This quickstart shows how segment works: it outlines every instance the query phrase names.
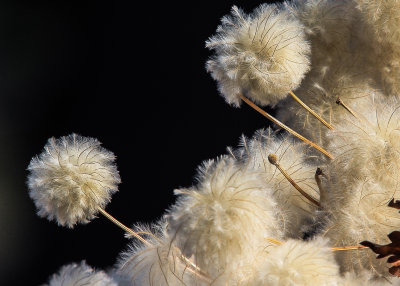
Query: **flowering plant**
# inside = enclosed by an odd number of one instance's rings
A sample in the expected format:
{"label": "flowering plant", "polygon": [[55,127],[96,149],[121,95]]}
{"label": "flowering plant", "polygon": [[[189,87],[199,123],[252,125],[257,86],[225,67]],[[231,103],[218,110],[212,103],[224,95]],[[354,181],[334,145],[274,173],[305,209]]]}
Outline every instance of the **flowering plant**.
{"label": "flowering plant", "polygon": [[[49,285],[77,285],[83,281],[88,285],[381,285],[400,284],[396,271],[388,271],[385,260],[377,259],[369,248],[380,254],[387,244],[393,255],[388,262],[397,267],[396,233],[389,235],[400,228],[400,216],[393,200],[399,197],[398,180],[400,173],[399,119],[400,57],[400,1],[343,0],[295,0],[281,4],[262,4],[249,15],[236,7],[223,19],[215,34],[205,44],[213,53],[205,66],[217,83],[220,93],[229,104],[238,107],[245,103],[269,119],[275,126],[256,131],[252,138],[242,137],[239,148],[229,148],[224,156],[203,163],[198,170],[197,182],[193,187],[175,190],[177,201],[158,222],[150,226],[126,227],[104,210],[120,181],[112,153],[102,148],[97,140],[74,134],[57,139],[51,138],[42,154],[30,161],[28,183],[30,196],[34,201],[40,215],[72,228],[77,223],[87,223],[99,212],[124,229],[133,240],[129,250],[123,253],[114,268],[107,272],[94,270],[84,263],[65,266],[49,280]],[[260,108],[261,104],[276,106],[276,118]]]}

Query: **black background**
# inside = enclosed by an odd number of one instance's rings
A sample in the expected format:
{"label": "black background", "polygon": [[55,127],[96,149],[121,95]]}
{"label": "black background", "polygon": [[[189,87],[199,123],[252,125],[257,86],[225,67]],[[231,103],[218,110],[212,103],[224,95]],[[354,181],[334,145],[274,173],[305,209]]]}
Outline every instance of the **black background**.
{"label": "black background", "polygon": [[222,16],[229,13],[232,5],[237,5],[249,13],[261,2],[244,0],[230,1],[207,1],[196,2],[187,1],[183,4],[169,1],[136,4],[132,1],[32,1],[26,2],[12,1],[0,3],[0,184],[0,285],[38,285],[46,282],[49,276],[65,264],[85,260],[94,267],[105,268],[113,265],[119,253],[126,248],[128,242],[123,236],[123,232],[101,216],[87,225],[79,225],[71,230],[36,216],[34,204],[29,198],[26,186],[26,169],[32,156],[41,152],[48,138],[67,135],[73,132],[99,139],[105,148],[115,152],[122,181],[119,191],[107,207],[108,211],[127,225],[155,222],[174,201],[173,189],[192,185],[197,166],[203,161],[225,153],[226,146],[236,146],[241,134],[251,136],[254,131],[270,124],[247,106],[237,109],[228,106],[218,94],[216,84],[205,70],[206,58],[212,54],[205,47],[206,38],[214,34]]}

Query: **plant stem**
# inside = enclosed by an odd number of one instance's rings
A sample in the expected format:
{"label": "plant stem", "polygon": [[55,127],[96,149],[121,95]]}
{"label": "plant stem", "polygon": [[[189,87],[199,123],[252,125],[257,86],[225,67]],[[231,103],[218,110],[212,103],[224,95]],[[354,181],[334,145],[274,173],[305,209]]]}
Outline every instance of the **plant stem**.
{"label": "plant stem", "polygon": [[292,97],[294,99],[304,108],[309,112],[315,117],[328,128],[330,129],[334,129],[334,128],[331,124],[327,122],[319,115],[315,112],[302,101],[291,91],[289,93]]}
{"label": "plant stem", "polygon": [[317,206],[320,207],[320,203],[315,199],[307,193],[299,186],[296,183],[290,176],[281,166],[278,162],[278,157],[274,154],[269,154],[268,159],[271,164],[276,166],[278,169],[284,176],[292,185],[297,191],[311,202]]}
{"label": "plant stem", "polygon": [[103,209],[101,207],[97,207],[97,208],[102,215],[103,215],[112,222],[119,227],[139,240],[144,243],[148,245],[150,245],[150,243],[145,240],[145,239],[135,232],[130,228],[126,226],[119,221]]}
{"label": "plant stem", "polygon": [[348,112],[356,118],[359,119],[358,117],[352,109],[344,103],[340,97],[338,97],[336,101],[336,104],[340,105],[345,108]]}
{"label": "plant stem", "polygon": [[316,149],[328,157],[328,158],[333,159],[333,156],[327,151],[318,145],[301,135],[284,124],[266,112],[256,105],[251,101],[249,99],[242,95],[240,95],[241,99],[245,102],[251,107],[270,120],[274,123],[287,131],[298,138]]}

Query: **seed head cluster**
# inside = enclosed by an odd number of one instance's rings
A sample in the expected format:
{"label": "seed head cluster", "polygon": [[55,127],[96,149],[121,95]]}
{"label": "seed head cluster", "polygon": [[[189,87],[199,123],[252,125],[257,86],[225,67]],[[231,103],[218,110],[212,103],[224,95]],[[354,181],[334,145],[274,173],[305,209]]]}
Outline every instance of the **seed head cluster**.
{"label": "seed head cluster", "polygon": [[[363,241],[383,245],[389,244],[388,233],[400,230],[400,215],[396,201],[400,199],[400,0],[293,0],[278,4],[262,4],[249,14],[234,6],[230,14],[224,17],[214,36],[207,39],[206,46],[212,51],[205,67],[216,81],[221,94],[229,104],[239,107],[242,100],[261,113],[259,105],[272,105],[278,120],[273,121],[291,134],[271,126],[257,131],[249,138],[242,136],[238,148],[228,148],[226,154],[203,163],[199,168],[195,185],[175,190],[176,200],[159,220],[147,226],[136,225],[133,229],[122,227],[135,237],[109,272],[95,271],[84,263],[67,265],[51,278],[49,286],[63,285],[178,286],[186,285],[201,286],[339,286],[400,285],[399,271],[388,271],[387,259],[378,259],[370,249],[362,249],[359,243]],[[40,155],[33,158],[29,166],[28,188],[40,215],[69,227],[90,221],[110,200],[120,181],[113,154],[101,147],[97,140],[74,134],[56,139],[51,137]],[[398,261],[391,264],[392,270],[399,266]],[[262,113],[271,120],[272,116]]]}

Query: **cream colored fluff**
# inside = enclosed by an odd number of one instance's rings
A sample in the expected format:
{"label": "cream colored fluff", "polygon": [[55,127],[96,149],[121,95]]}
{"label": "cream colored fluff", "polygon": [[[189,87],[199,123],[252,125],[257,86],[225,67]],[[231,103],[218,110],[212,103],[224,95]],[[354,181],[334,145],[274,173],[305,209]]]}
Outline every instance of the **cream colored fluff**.
{"label": "cream colored fluff", "polygon": [[[335,130],[330,133],[330,144],[329,148],[336,156],[335,163],[340,165],[345,174],[340,175],[352,181],[362,177],[372,180],[386,183],[393,182],[398,182],[400,175],[400,134],[399,130],[400,126],[400,101],[394,98],[389,98],[380,97],[376,98],[370,98],[369,104],[358,110],[358,114],[359,120],[349,115],[345,117]],[[347,180],[340,179],[347,184]]]}
{"label": "cream colored fluff", "polygon": [[217,34],[208,40],[206,46],[216,52],[207,63],[207,69],[218,83],[220,92],[229,104],[239,106],[241,101],[239,95],[243,94],[261,105],[275,104],[286,96],[292,90],[296,89],[309,69],[310,63],[309,59],[310,47],[304,37],[303,25],[291,15],[287,9],[280,5],[270,4],[263,4],[250,15],[246,15],[234,5],[231,16],[225,16],[217,30]]}
{"label": "cream colored fluff", "polygon": [[50,279],[49,284],[45,284],[44,286],[76,286],[80,285],[91,286],[118,286],[117,282],[115,281],[104,272],[102,271],[97,271],[87,265],[85,261],[82,261],[79,265],[75,263],[69,264],[64,266],[60,269],[58,273],[54,274]]}
{"label": "cream colored fluff", "polygon": [[400,19],[400,0],[357,0],[362,16],[362,20],[371,33],[368,40],[375,50],[375,54],[370,54],[370,58],[374,61],[374,66],[377,71],[377,83],[381,85],[383,90],[387,95],[398,96],[400,92]]}
{"label": "cream colored fluff", "polygon": [[[309,37],[312,37],[312,46],[317,45],[314,50],[320,49],[319,50],[320,55],[327,50],[320,50],[329,46],[326,45],[331,45],[330,48],[341,48],[342,50],[346,47],[351,36],[351,29],[353,14],[355,10],[355,6],[354,1],[348,0],[343,0],[339,2],[335,0],[293,0],[295,1],[285,2],[293,14],[294,13],[304,26],[306,32]],[[319,46],[323,42],[324,46]]]}
{"label": "cream colored fluff", "polygon": [[[371,80],[363,73],[357,72],[357,67],[361,68],[363,60],[350,57],[344,57],[339,61],[343,62],[347,61],[347,64],[337,63],[326,69],[318,71],[312,71],[306,79],[303,85],[296,93],[308,106],[334,126],[341,123],[344,119],[350,115],[349,111],[341,105],[337,104],[338,98],[356,114],[360,110],[362,111],[370,105],[372,100],[384,96],[380,92],[374,89],[371,84]],[[304,110],[298,103],[291,100],[285,100],[280,106],[277,117],[284,122],[307,138],[320,145],[326,147],[330,140],[327,136],[329,129],[327,128],[314,117]],[[348,67],[348,63],[352,63],[353,67]]]}
{"label": "cream colored fluff", "polygon": [[400,47],[400,0],[355,0],[358,2],[360,9],[365,15],[365,21],[369,23],[373,29],[377,38],[380,43],[389,43]]}
{"label": "cream colored fluff", "polygon": [[53,138],[49,139],[42,153],[32,159],[28,167],[29,172],[28,179],[29,194],[38,209],[38,214],[51,220],[56,220],[59,225],[65,225],[72,228],[77,223],[86,223],[93,219],[98,211],[98,207],[104,208],[111,199],[111,195],[118,190],[120,179],[115,163],[115,157],[113,153],[103,148],[97,139],[72,134],[57,139]]}
{"label": "cream colored fluff", "polygon": [[[356,2],[352,0],[337,1],[333,0],[299,0],[286,3],[292,13],[298,17],[306,28],[307,35],[312,47],[311,60],[312,64],[311,69],[304,79],[301,85],[295,92],[298,97],[313,110],[334,126],[336,122],[341,120],[341,115],[347,112],[343,107],[336,104],[336,100],[339,96],[343,102],[352,108],[361,104],[364,97],[374,93],[376,88],[381,88],[382,84],[377,82],[376,67],[381,58],[376,58],[376,53],[372,47],[368,29],[362,21],[363,16],[357,8]],[[303,135],[322,146],[327,146],[326,134],[327,128],[290,98],[279,105],[278,118]]]}
{"label": "cream colored fluff", "polygon": [[181,189],[174,191],[180,197],[167,215],[169,236],[173,238],[174,242],[186,257],[193,257],[195,264],[210,275],[211,279],[221,279],[224,274],[229,276],[230,269],[239,269],[241,265],[253,259],[255,252],[265,245],[265,237],[281,238],[281,228],[280,219],[277,215],[277,206],[272,196],[272,191],[264,182],[258,171],[239,165],[233,158],[223,157],[215,161],[206,162],[200,170],[198,177],[199,183],[190,189]]}
{"label": "cream colored fluff", "polygon": [[[364,240],[368,240],[380,244],[390,243],[386,235],[400,228],[400,216],[397,210],[386,206],[392,198],[400,198],[400,131],[400,104],[399,100],[382,98],[370,102],[369,108],[365,107],[359,115],[360,121],[350,116],[343,121],[331,135],[330,149],[335,155],[335,160],[326,166],[326,171],[329,178],[326,188],[328,195],[325,202],[321,202],[329,213],[330,224],[325,231],[325,236],[329,237],[335,246],[350,245],[355,245]],[[337,253],[342,269],[347,271],[367,269],[377,271],[383,275],[388,275],[385,260],[375,260],[375,254],[368,250],[353,252],[343,252]]]}
{"label": "cream colored fluff", "polygon": [[169,236],[166,229],[166,225],[164,221],[153,225],[152,228],[146,227],[137,227],[136,231],[143,233],[144,232],[150,234],[145,236],[147,243],[137,243],[131,244],[129,250],[123,252],[117,266],[116,273],[118,279],[133,286],[162,286],[207,285],[207,280],[203,280],[187,266],[191,263],[183,257],[182,254],[173,241],[174,238]]}
{"label": "cream colored fluff", "polygon": [[[288,8],[300,21],[304,25],[307,36],[312,48],[311,59],[312,65],[311,70],[317,73],[321,70],[330,69],[338,60],[351,54],[353,58],[357,57],[360,53],[354,54],[351,49],[351,44],[357,39],[357,35],[352,30],[357,12],[354,1],[350,0],[343,0],[339,1],[333,0],[296,0],[285,2]],[[351,66],[351,60],[348,65]]]}
{"label": "cream colored fluff", "polygon": [[268,252],[259,263],[256,267],[257,274],[252,282],[247,285],[251,286],[298,286],[302,285],[307,286],[336,286],[340,278],[339,273],[339,268],[334,258],[334,256],[326,240],[320,238],[306,242],[299,240],[289,240],[281,245],[269,248]]}
{"label": "cream colored fluff", "polygon": [[317,208],[294,188],[278,169],[268,161],[268,155],[272,153],[278,156],[278,162],[298,185],[306,192],[318,201],[319,197],[318,187],[315,180],[315,172],[319,165],[316,157],[309,146],[288,135],[281,136],[274,134],[271,129],[261,130],[256,132],[254,136],[250,139],[243,137],[241,144],[243,146],[232,155],[244,163],[243,164],[256,169],[262,174],[263,184],[273,190],[272,196],[278,204],[279,215],[283,221],[282,230],[284,230],[286,236],[297,238],[301,236],[301,229],[305,221],[312,217],[313,213]]}

